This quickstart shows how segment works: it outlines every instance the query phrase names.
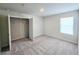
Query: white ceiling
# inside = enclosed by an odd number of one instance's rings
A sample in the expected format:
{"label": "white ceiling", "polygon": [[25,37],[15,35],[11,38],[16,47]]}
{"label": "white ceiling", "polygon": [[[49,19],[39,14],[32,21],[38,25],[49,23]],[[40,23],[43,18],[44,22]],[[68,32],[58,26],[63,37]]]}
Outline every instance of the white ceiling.
{"label": "white ceiling", "polygon": [[[74,10],[78,10],[79,8],[79,3],[24,3],[24,7],[23,4],[19,3],[0,3],[0,8],[6,9],[4,8],[6,8],[10,10],[20,12],[34,15],[41,16],[46,16],[54,14],[57,14],[70,11]],[[44,12],[40,12],[40,8],[44,8]]]}

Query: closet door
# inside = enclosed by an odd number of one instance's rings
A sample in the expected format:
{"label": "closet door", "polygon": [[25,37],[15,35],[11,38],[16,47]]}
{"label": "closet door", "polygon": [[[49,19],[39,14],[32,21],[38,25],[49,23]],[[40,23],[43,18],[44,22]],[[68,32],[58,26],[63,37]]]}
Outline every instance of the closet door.
{"label": "closet door", "polygon": [[0,36],[1,34],[0,38],[1,36],[0,42],[1,40],[1,51],[2,49],[2,48],[9,47],[9,37],[8,24],[8,16],[0,16]]}

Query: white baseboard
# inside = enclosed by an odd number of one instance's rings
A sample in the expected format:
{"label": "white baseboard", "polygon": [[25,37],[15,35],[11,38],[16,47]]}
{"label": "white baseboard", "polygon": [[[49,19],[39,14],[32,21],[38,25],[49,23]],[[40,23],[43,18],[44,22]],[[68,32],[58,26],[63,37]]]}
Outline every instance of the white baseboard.
{"label": "white baseboard", "polygon": [[78,45],[78,43],[69,41],[62,39],[52,36],[46,35],[45,36],[52,38],[58,39],[64,41],[74,44]]}
{"label": "white baseboard", "polygon": [[34,39],[35,39],[42,36],[46,36],[43,34],[40,35],[33,38]]}
{"label": "white baseboard", "polygon": [[45,35],[47,34],[44,34],[37,36],[33,38],[33,40],[42,36],[46,36],[50,38],[54,38],[58,40],[60,40],[71,43],[77,45],[78,45],[78,43],[70,41],[69,41],[59,38],[53,36]]}

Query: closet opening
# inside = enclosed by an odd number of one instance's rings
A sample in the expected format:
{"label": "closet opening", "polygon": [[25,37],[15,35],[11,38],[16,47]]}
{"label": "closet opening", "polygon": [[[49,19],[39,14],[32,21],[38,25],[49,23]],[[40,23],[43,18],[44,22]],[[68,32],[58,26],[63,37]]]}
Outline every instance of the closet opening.
{"label": "closet opening", "polygon": [[29,19],[23,18],[10,17],[10,23],[11,35],[11,42],[12,42],[23,39],[28,38],[29,40]]}

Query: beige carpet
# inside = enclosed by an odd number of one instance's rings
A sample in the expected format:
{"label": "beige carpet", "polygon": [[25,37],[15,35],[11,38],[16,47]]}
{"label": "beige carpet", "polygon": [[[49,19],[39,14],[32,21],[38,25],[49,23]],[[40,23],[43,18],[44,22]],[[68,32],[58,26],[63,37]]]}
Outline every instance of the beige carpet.
{"label": "beige carpet", "polygon": [[77,55],[78,51],[76,50],[78,50],[77,45],[67,42],[52,38],[51,38],[44,36],[40,36],[42,37],[35,38],[34,41],[31,41],[27,39],[23,39],[12,42],[12,49],[13,50],[2,53],[4,56],[4,54],[9,55]]}

